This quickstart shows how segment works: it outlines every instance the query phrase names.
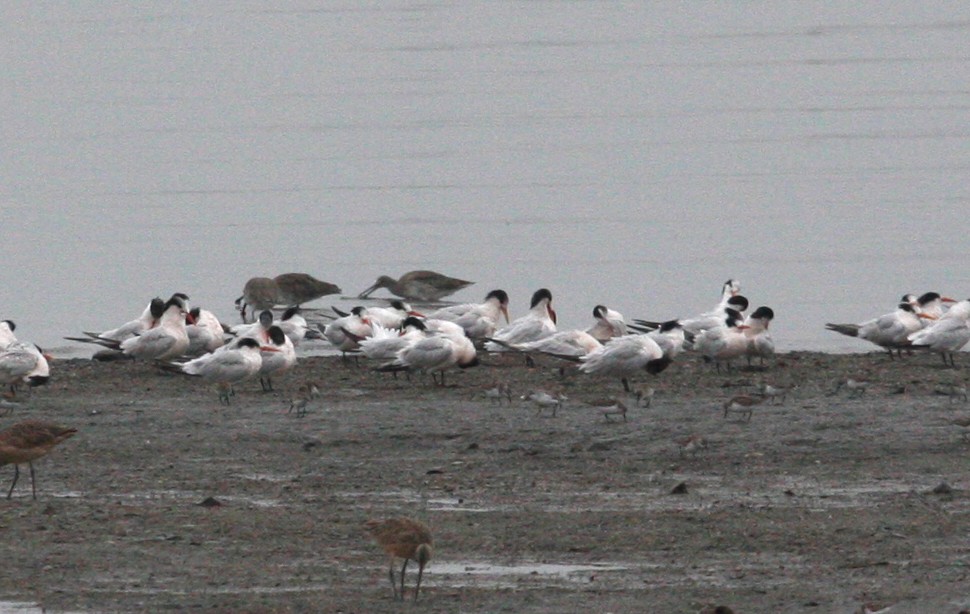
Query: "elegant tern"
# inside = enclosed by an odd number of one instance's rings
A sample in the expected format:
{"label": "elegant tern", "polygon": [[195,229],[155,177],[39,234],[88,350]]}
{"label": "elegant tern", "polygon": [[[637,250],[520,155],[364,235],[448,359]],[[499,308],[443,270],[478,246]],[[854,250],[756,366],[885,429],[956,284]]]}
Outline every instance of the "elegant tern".
{"label": "elegant tern", "polygon": [[219,389],[220,401],[228,405],[233,392],[232,384],[254,376],[259,372],[262,362],[261,351],[274,352],[279,350],[275,348],[261,345],[256,339],[248,337],[235,340],[220,351],[210,353],[182,364],[172,363],[165,363],[167,369],[198,377],[206,381],[216,383]]}
{"label": "elegant tern", "polygon": [[274,325],[268,329],[269,340],[260,349],[261,363],[258,372],[262,389],[268,392],[273,390],[272,381],[272,376],[282,374],[291,368],[297,361],[295,347],[292,341],[280,326]]}
{"label": "elegant tern", "polygon": [[731,360],[744,355],[747,350],[748,340],[744,332],[747,328],[739,312],[731,308],[727,308],[725,318],[721,325],[704,330],[694,339],[693,346],[707,361],[714,361],[719,373],[721,362],[726,362],[729,370]]}
{"label": "elegant tern", "polygon": [[826,329],[848,336],[863,339],[889,351],[890,357],[893,357],[893,350],[899,350],[911,346],[910,335],[922,329],[921,318],[926,316],[918,312],[916,307],[907,302],[901,302],[895,311],[863,322],[859,324],[838,324],[830,323],[826,324]]}
{"label": "elegant tern", "polygon": [[590,335],[601,343],[604,343],[614,337],[619,337],[627,334],[627,327],[622,314],[603,305],[596,305],[593,310],[593,316],[596,321],[594,325],[585,332]]}
{"label": "elegant tern", "polygon": [[746,318],[745,323],[747,327],[744,332],[748,342],[747,348],[745,352],[749,365],[753,357],[759,358],[763,366],[765,359],[775,355],[775,345],[769,330],[769,326],[774,317],[774,313],[772,309],[766,306],[760,306]]}
{"label": "elegant tern", "polygon": [[551,335],[556,332],[556,313],[551,306],[552,294],[548,289],[542,288],[534,293],[531,300],[529,313],[513,321],[505,327],[497,331],[493,336],[494,341],[489,341],[485,346],[487,350],[495,352],[505,351],[507,346],[497,342],[502,342],[513,345],[537,340]]}
{"label": "elegant tern", "polygon": [[508,310],[509,298],[505,290],[496,289],[487,294],[483,303],[477,304],[470,303],[445,307],[428,314],[428,318],[451,321],[461,326],[465,331],[467,336],[473,339],[479,339],[492,336],[498,326],[500,318],[504,317],[506,323],[510,322]]}
{"label": "elegant tern", "polygon": [[662,372],[672,362],[657,342],[647,334],[641,334],[614,338],[598,349],[580,358],[581,363],[579,370],[588,374],[598,374],[620,378],[626,392],[630,392],[629,378],[643,371],[654,374]]}
{"label": "elegant tern", "polygon": [[[445,371],[455,367],[463,369],[480,364],[473,344],[459,326],[457,331],[447,328],[425,337],[417,339],[399,351],[395,360],[377,369],[383,371],[414,370],[432,374],[435,382],[444,387],[445,383]],[[439,371],[441,374],[440,384],[436,376]]]}
{"label": "elegant tern", "polygon": [[956,303],[938,320],[926,328],[908,335],[913,347],[921,347],[940,353],[945,364],[955,367],[954,354],[965,346],[970,340],[970,298]]}

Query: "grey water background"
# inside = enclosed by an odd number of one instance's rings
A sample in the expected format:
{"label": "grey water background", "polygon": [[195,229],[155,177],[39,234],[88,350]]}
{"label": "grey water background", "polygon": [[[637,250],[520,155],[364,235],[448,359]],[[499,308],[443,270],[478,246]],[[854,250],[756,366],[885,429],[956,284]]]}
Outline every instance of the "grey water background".
{"label": "grey water background", "polygon": [[0,89],[0,318],[14,319],[21,337],[57,351],[70,351],[62,335],[111,328],[138,315],[151,297],[181,291],[227,320],[236,321],[232,303],[249,277],[301,270],[337,284],[353,296],[381,275],[425,267],[478,282],[452,299],[477,302],[493,287],[509,291],[513,317],[524,313],[533,289],[549,287],[564,328],[587,327],[596,302],[633,316],[660,319],[698,314],[716,304],[722,281],[736,276],[751,302],[775,308],[773,331],[780,350],[868,351],[868,345],[824,331],[825,321],[857,322],[892,310],[901,293],[934,290],[960,298],[970,296],[968,209],[970,154],[970,5],[942,2],[774,3],[546,1],[296,1],[4,3],[0,37],[4,60]]}

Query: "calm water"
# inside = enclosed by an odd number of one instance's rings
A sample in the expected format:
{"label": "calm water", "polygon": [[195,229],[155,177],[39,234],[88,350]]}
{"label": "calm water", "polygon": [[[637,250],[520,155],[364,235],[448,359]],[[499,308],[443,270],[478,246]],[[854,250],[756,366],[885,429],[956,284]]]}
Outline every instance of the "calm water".
{"label": "calm water", "polygon": [[5,66],[0,76],[0,246],[0,317],[16,320],[21,338],[63,348],[62,335],[112,327],[137,315],[151,297],[181,291],[227,319],[247,277],[306,271],[356,294],[378,275],[425,267],[479,282],[454,298],[477,301],[494,286],[510,291],[513,315],[521,315],[533,289],[552,288],[562,327],[585,327],[598,301],[638,318],[689,316],[714,306],[724,279],[737,276],[752,303],[776,309],[775,338],[782,349],[868,350],[868,346],[824,331],[825,321],[857,321],[889,311],[903,292],[934,290],[964,298],[970,294],[967,211],[970,186],[970,6],[939,2],[909,3],[667,3],[580,1],[293,2],[124,3],[7,3],[0,24]]}

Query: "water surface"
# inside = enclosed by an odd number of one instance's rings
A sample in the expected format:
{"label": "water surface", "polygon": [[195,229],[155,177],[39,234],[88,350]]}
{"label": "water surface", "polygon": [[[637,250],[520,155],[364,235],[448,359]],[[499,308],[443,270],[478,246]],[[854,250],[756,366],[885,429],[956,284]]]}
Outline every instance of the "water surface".
{"label": "water surface", "polygon": [[262,2],[8,4],[0,25],[6,59],[0,86],[0,229],[4,258],[0,273],[0,317],[16,320],[21,338],[58,348],[64,334],[110,328],[137,315],[152,296],[181,291],[228,320],[246,278],[292,271],[309,272],[356,295],[379,274],[429,268],[479,282],[454,298],[478,301],[492,287],[507,289],[519,316],[536,287],[552,288],[562,327],[586,327],[594,304],[602,302],[632,317],[664,318],[693,315],[714,306],[723,280],[736,276],[754,305],[769,304],[776,311],[775,337],[780,349],[860,350],[868,346],[823,330],[824,321],[857,321],[889,311],[903,292],[941,291],[963,299],[970,294],[966,249],[970,157],[969,8],[941,2],[837,5],[562,1],[293,2]]}

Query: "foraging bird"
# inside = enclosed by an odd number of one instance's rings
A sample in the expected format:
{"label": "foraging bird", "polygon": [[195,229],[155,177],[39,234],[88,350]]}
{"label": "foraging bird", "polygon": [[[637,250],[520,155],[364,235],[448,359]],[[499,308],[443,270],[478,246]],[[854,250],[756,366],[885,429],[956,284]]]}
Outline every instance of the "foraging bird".
{"label": "foraging bird", "polygon": [[725,418],[731,413],[738,413],[745,417],[749,422],[752,418],[753,408],[763,402],[764,398],[758,397],[754,397],[747,395],[738,395],[725,402],[723,408]]}
{"label": "foraging bird", "polygon": [[297,417],[305,417],[308,405],[321,394],[319,387],[313,382],[307,382],[299,387],[297,395],[291,401],[287,414],[296,410]]}
{"label": "foraging bird", "polygon": [[[424,569],[432,557],[433,551],[433,539],[429,528],[421,522],[405,517],[398,517],[382,520],[368,520],[364,525],[366,530],[390,557],[389,575],[394,598],[404,600],[405,573],[409,561],[414,560],[419,566],[418,575],[413,600],[417,601]],[[405,559],[401,569],[400,590],[399,594],[394,575],[395,558]]]}
{"label": "foraging bird", "polygon": [[247,322],[247,310],[251,310],[251,316],[255,317],[255,312],[272,309],[279,301],[279,289],[274,279],[266,277],[255,277],[248,280],[244,286],[243,295],[236,299],[235,303],[240,312],[243,323]]}
{"label": "foraging bird", "polygon": [[488,399],[494,404],[496,401],[500,407],[503,399],[507,400],[509,406],[512,406],[512,394],[513,394],[511,386],[506,382],[495,380],[490,387],[483,391],[483,396]]}
{"label": "foraging bird", "polygon": [[849,390],[849,397],[859,397],[865,394],[869,383],[867,380],[855,378],[847,378],[839,381],[833,393],[832,394],[838,393],[843,387]]}
{"label": "foraging bird", "polygon": [[707,439],[697,434],[693,434],[676,442],[678,446],[680,456],[683,457],[688,453],[696,457],[697,451],[707,447]]}
{"label": "foraging bird", "polygon": [[297,306],[331,294],[339,294],[342,290],[337,285],[319,280],[309,274],[301,273],[284,273],[276,276],[273,280],[277,288],[276,305]]}
{"label": "foraging bird", "polygon": [[536,416],[540,415],[544,408],[552,408],[552,416],[555,417],[558,409],[561,409],[563,402],[569,399],[562,393],[558,393],[554,395],[541,390],[534,390],[522,396],[522,400],[526,400],[530,401],[538,407]]}
{"label": "foraging bird", "polygon": [[40,458],[49,453],[54,446],[76,434],[77,430],[73,428],[63,427],[54,424],[36,420],[28,420],[14,425],[0,432],[0,465],[14,464],[15,468],[14,478],[7,495],[8,500],[12,497],[12,493],[19,477],[19,465],[25,463],[29,465],[32,484],[32,496],[36,501],[36,485],[35,474],[32,461]]}
{"label": "foraging bird", "polygon": [[383,274],[369,287],[359,294],[357,298],[365,298],[379,288],[386,288],[394,295],[409,300],[432,302],[439,300],[473,284],[473,282],[447,276],[433,271],[423,270],[417,270],[406,273],[396,280]]}

